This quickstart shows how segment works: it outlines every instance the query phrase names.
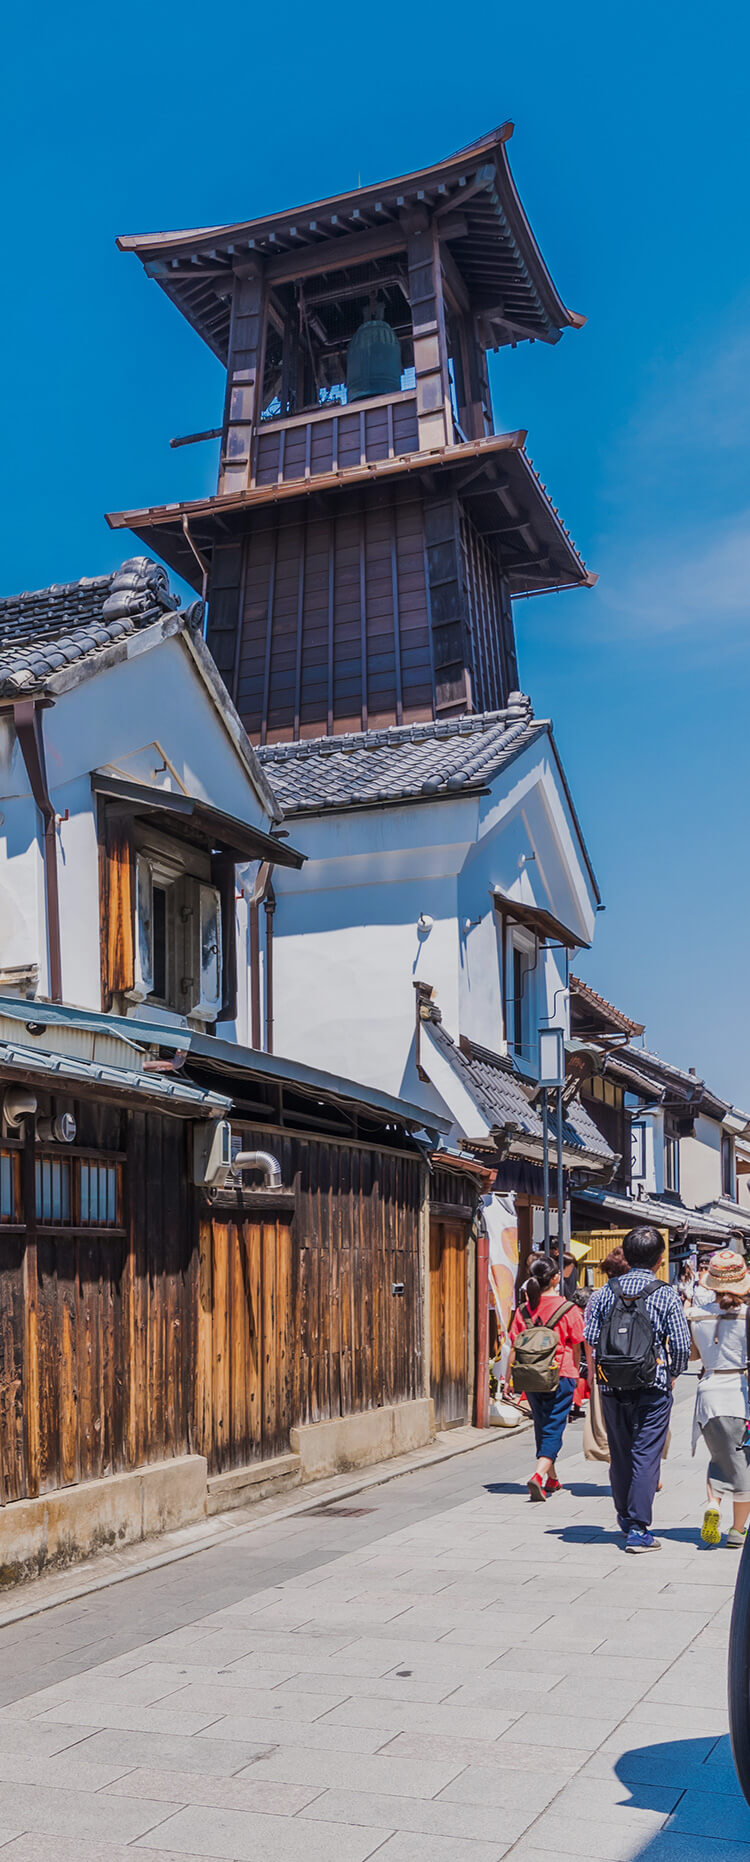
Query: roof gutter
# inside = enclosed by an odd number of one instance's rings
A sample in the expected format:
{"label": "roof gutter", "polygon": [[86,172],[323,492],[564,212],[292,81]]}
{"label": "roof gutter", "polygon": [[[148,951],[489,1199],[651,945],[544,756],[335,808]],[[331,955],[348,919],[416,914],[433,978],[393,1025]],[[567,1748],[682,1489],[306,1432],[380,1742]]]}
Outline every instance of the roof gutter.
{"label": "roof gutter", "polygon": [[47,777],[43,735],[42,712],[45,707],[44,701],[26,699],[13,702],[13,716],[15,729],[35,803],[43,819],[47,943],[49,962],[49,986],[51,1001],[62,1002],[62,968],[56,822],[56,814],[50,797]]}

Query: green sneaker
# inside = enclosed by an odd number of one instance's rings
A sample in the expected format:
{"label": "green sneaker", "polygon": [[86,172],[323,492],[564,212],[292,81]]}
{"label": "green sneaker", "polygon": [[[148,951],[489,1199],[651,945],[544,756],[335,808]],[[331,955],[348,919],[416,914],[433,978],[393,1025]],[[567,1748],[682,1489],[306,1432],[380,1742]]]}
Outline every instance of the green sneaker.
{"label": "green sneaker", "polygon": [[719,1507],[714,1504],[709,1504],[705,1509],[701,1531],[701,1539],[707,1546],[718,1546],[721,1542],[720,1517]]}

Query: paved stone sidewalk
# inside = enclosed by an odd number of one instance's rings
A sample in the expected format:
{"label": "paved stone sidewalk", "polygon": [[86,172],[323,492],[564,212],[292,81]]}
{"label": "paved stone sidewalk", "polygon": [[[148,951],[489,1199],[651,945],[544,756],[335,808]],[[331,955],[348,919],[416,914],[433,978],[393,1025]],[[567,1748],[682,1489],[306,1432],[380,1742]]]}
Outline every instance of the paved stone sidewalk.
{"label": "paved stone sidewalk", "polygon": [[567,1856],[612,1862],[750,1862],[750,1814],[736,1787],[725,1735],[726,1634],[737,1558],[725,1549],[706,1551],[696,1539],[704,1468],[689,1458],[690,1401],[679,1408],[659,1511],[665,1547],[650,1558],[626,1559],[614,1531],[605,1470],[584,1463],[575,1426],[569,1429],[565,1470],[569,1490],[544,1507],[530,1507],[523,1485],[530,1442],[505,1440],[363,1495],[350,1512],[281,1520],[233,1542],[0,1632],[0,1856],[18,1862],[157,1862],[187,1856],[268,1862],[362,1862],[376,1854],[388,1862],[544,1862]]}

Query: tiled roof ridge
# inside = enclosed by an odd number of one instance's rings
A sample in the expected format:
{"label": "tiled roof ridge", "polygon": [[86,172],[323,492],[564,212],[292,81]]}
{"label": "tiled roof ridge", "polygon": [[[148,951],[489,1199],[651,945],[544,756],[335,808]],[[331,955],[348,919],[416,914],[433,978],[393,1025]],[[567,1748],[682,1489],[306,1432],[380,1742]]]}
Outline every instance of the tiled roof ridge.
{"label": "tiled roof ridge", "polygon": [[624,1030],[628,1029],[634,1034],[642,1034],[645,1024],[640,1024],[605,998],[588,983],[576,975],[571,974],[570,979],[571,989],[578,993],[595,1006],[603,1009],[609,1014],[621,1022]]}
{"label": "tiled roof ridge", "polygon": [[[166,569],[150,557],[131,557],[108,574],[60,584],[0,599],[0,691],[12,696],[43,690],[46,681],[55,674],[95,657],[124,637],[149,626],[180,607],[180,597],[171,590]],[[189,625],[203,609],[200,602],[184,611],[180,621]]]}
{"label": "tiled roof ridge", "polygon": [[685,1084],[698,1091],[706,1088],[706,1082],[701,1076],[679,1067],[674,1063],[666,1061],[655,1052],[644,1047],[632,1047],[629,1042],[627,1047],[621,1050],[623,1054],[631,1056],[636,1064],[645,1063],[647,1069],[650,1063],[655,1068],[661,1069],[667,1074],[682,1080]]}
{"label": "tiled roof ridge", "polygon": [[350,752],[357,749],[372,749],[433,740],[438,741],[457,736],[485,735],[494,726],[536,722],[541,725],[550,721],[534,718],[531,700],[524,694],[511,694],[508,706],[493,712],[467,713],[459,717],[388,726],[365,731],[326,735],[315,738],[283,741],[259,746],[255,752],[262,762],[285,761],[317,755],[329,755]]}

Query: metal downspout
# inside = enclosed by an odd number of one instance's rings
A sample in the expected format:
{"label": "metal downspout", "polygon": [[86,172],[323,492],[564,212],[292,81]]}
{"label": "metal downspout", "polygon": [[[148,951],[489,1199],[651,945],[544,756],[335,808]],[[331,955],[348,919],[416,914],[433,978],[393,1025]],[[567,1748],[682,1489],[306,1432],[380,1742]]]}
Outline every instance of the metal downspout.
{"label": "metal downspout", "polygon": [[14,702],[13,707],[14,724],[34,800],[44,821],[44,857],[50,1000],[62,1003],[62,967],[56,825],[56,814],[50,798],[47,779],[41,714],[42,708],[36,700],[28,699]]}

